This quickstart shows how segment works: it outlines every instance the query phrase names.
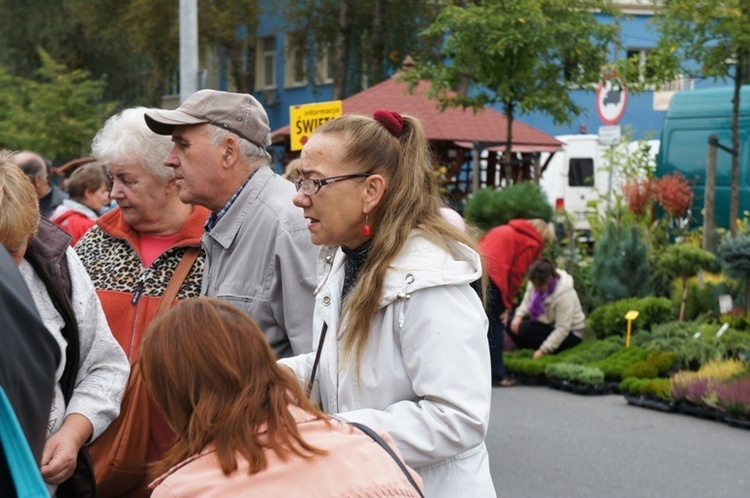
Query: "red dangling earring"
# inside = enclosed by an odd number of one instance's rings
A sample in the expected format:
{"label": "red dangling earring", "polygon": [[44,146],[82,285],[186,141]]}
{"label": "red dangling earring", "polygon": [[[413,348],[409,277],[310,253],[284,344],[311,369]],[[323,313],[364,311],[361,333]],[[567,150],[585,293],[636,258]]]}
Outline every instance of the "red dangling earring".
{"label": "red dangling earring", "polygon": [[371,228],[368,224],[368,215],[366,214],[365,224],[362,227],[362,235],[369,238],[371,236],[372,232]]}

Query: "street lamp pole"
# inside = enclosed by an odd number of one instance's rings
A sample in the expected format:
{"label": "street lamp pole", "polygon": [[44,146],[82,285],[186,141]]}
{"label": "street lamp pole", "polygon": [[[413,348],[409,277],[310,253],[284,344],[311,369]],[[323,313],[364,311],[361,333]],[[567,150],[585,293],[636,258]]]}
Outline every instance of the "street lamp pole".
{"label": "street lamp pole", "polygon": [[180,34],[180,103],[184,102],[187,98],[198,90],[198,21],[197,0],[180,0],[179,26]]}

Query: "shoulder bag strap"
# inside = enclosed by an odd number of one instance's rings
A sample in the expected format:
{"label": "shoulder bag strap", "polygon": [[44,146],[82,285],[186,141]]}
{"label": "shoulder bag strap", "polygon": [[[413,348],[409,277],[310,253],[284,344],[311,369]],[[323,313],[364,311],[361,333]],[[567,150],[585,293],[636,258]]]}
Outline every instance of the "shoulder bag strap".
{"label": "shoulder bag strap", "polygon": [[324,322],[321,332],[314,362],[311,374],[308,385],[306,391],[306,397],[309,398],[312,392],[314,381],[319,363],[322,350],[325,338],[327,332],[328,326],[326,322]]}
{"label": "shoulder bag strap", "polygon": [[199,254],[201,249],[200,247],[189,247],[184,253],[161,299],[154,316],[155,317],[160,315],[169,309],[175,301],[178,292]]}
{"label": "shoulder bag strap", "polygon": [[421,498],[425,498],[423,494],[413,477],[401,459],[396,454],[393,450],[382,438],[382,437],[369,427],[363,424],[355,422],[351,422],[349,423],[369,436],[387,452],[395,461],[403,472],[410,483],[415,489]]}

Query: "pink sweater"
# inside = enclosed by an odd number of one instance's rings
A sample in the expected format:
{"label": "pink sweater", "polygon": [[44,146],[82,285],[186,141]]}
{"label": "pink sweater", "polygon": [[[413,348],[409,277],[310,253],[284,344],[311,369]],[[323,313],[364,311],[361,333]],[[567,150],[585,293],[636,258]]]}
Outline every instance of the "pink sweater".
{"label": "pink sweater", "polygon": [[[292,454],[283,462],[274,451],[267,450],[268,465],[266,469],[253,475],[248,475],[248,462],[238,455],[238,470],[226,477],[222,472],[213,448],[208,447],[198,454],[180,463],[150,485],[155,488],[151,498],[251,496],[268,497],[281,496],[289,498],[300,497],[310,498],[363,497],[418,497],[417,493],[390,455],[368,436],[352,426],[335,419],[329,425],[296,407],[290,407],[295,417],[302,437],[313,446],[326,450],[328,454],[305,458]],[[395,446],[388,435],[378,431],[397,454]],[[416,482],[421,486],[422,480],[415,472],[410,471]]]}

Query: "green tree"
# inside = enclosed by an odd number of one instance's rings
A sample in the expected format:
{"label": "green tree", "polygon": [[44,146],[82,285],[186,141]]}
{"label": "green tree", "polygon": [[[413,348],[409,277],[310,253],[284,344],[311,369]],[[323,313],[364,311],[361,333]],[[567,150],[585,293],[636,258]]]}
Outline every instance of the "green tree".
{"label": "green tree", "polygon": [[[648,53],[646,77],[642,84],[657,84],[684,76],[697,78],[728,79],[734,80],[732,124],[732,149],[739,151],[739,120],[740,86],[748,81],[747,67],[750,62],[750,3],[745,0],[672,0],[666,2],[654,0],[655,10],[654,25],[660,37],[655,47]],[[730,229],[732,236],[736,236],[739,196],[739,157],[735,155],[732,160],[730,216]],[[636,74],[638,62],[633,59],[622,63],[626,74]],[[629,78],[630,85],[634,87],[638,84],[637,78]]]}
{"label": "green tree", "polygon": [[39,51],[43,66],[37,71],[34,79],[27,79],[10,75],[7,70],[0,68],[0,148],[16,150],[27,149],[37,151],[56,161],[68,160],[87,154],[93,137],[105,118],[113,112],[116,104],[103,101],[105,81],[91,79],[90,74],[80,70],[69,71],[62,65],[56,62],[44,51]]}
{"label": "green tree", "polygon": [[713,266],[716,259],[715,255],[709,252],[688,243],[671,245],[666,252],[661,255],[659,263],[662,268],[672,276],[681,280],[682,286],[682,299],[679,317],[679,321],[683,321],[688,295],[688,281],[691,277],[695,276],[702,270],[710,270]]}
{"label": "green tree", "polygon": [[620,224],[610,220],[605,226],[602,234],[595,248],[592,270],[592,279],[594,288],[599,297],[600,304],[630,297],[640,297],[650,293],[649,283],[651,271],[648,255],[648,244],[643,241],[639,228],[636,224]]}
{"label": "green tree", "polygon": [[718,248],[718,253],[720,262],[724,271],[744,285],[745,293],[744,314],[747,315],[750,286],[750,236],[742,236],[724,241]]}
{"label": "green tree", "polygon": [[[444,39],[442,58],[434,62],[419,60],[415,70],[405,75],[412,84],[426,78],[432,82],[430,96],[438,100],[442,108],[457,107],[480,109],[487,105],[499,104],[508,121],[506,144],[512,144],[512,123],[517,116],[531,112],[539,112],[550,116],[556,124],[568,123],[586,110],[571,98],[574,88],[593,90],[592,83],[600,82],[602,68],[607,62],[607,47],[619,38],[619,13],[610,0],[582,0],[574,2],[563,0],[482,0],[463,6],[448,6],[442,9],[436,20],[423,34]],[[613,15],[614,23],[602,23],[595,18],[595,12]],[[506,169],[511,164],[512,152],[510,147],[505,148]],[[472,92],[453,92],[459,88],[467,88],[467,82]]]}

